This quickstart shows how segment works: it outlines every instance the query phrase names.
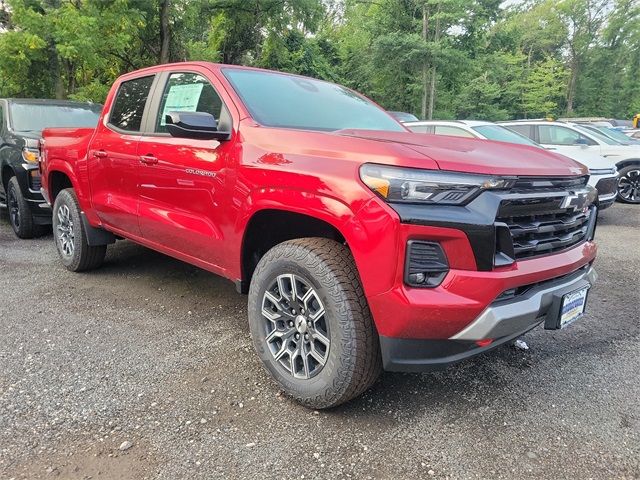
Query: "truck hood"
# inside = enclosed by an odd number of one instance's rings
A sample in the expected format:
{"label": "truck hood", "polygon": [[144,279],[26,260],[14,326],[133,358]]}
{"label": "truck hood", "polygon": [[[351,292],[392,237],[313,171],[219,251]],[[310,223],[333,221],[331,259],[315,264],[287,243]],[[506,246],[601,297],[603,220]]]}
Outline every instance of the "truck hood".
{"label": "truck hood", "polygon": [[436,163],[441,170],[498,175],[541,176],[560,176],[583,175],[588,173],[587,168],[567,157],[537,147],[505,143],[486,140],[426,134],[417,134],[410,132],[397,132],[362,130],[337,130],[336,135],[352,137],[377,142],[387,142],[403,145]]}

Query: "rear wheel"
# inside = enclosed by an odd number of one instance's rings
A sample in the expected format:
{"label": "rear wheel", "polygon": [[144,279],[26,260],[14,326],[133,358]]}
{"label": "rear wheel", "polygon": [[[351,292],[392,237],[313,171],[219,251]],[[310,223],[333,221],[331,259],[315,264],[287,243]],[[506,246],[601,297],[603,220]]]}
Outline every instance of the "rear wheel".
{"label": "rear wheel", "polygon": [[81,212],[75,193],[72,189],[63,189],[56,198],[53,210],[53,226],[54,238],[59,255],[64,266],[71,271],[78,272],[98,268],[102,263],[106,253],[106,245],[94,246],[88,245],[86,232],[82,221]]}
{"label": "rear wheel", "polygon": [[640,165],[632,165],[619,170],[618,191],[618,199],[625,203],[640,204]]}
{"label": "rear wheel", "polygon": [[347,247],[332,240],[320,238],[307,238],[284,242],[270,249],[260,261],[252,278],[249,294],[249,319],[251,332],[255,347],[266,368],[287,393],[303,404],[313,408],[329,408],[345,402],[359,395],[374,383],[382,369],[378,338],[353,259]]}

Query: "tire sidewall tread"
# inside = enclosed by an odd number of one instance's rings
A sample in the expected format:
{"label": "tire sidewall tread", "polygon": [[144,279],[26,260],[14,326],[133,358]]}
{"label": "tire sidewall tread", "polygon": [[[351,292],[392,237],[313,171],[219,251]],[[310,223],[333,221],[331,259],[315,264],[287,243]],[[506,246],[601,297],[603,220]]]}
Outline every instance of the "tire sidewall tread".
{"label": "tire sidewall tread", "polygon": [[[380,349],[377,335],[353,259],[347,247],[333,240],[322,238],[305,238],[284,242],[274,247],[263,256],[253,274],[249,295],[249,321],[255,348],[265,367],[282,387],[286,393],[305,405],[314,408],[331,408],[359,395],[373,384],[381,371]],[[308,380],[296,380],[275,362],[265,343],[262,328],[261,302],[264,291],[278,274],[293,273],[300,275],[313,286],[324,304],[329,324],[331,345],[327,363],[317,375]]]}
{"label": "tire sidewall tread", "polygon": [[[82,221],[81,210],[77,198],[73,189],[65,189],[60,191],[55,200],[53,210],[53,223],[54,241],[62,263],[69,270],[75,272],[80,272],[96,268],[102,264],[106,253],[106,245],[94,246],[88,245],[86,232]],[[58,221],[57,212],[62,205],[66,205],[69,209],[74,226],[74,252],[72,257],[64,256],[60,249],[60,244],[57,237],[57,225]]]}

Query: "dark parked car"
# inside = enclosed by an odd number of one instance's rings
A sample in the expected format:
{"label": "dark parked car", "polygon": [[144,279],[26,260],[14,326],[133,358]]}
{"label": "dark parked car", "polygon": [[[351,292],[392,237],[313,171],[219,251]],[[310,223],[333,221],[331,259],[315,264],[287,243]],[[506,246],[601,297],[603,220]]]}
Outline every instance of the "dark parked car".
{"label": "dark parked car", "polygon": [[49,127],[95,127],[101,111],[101,105],[96,104],[56,100],[30,99],[0,99],[0,207],[8,208],[10,222],[16,235],[21,238],[31,238],[43,233],[51,223],[51,211],[40,191],[39,154],[39,142],[42,130]]}

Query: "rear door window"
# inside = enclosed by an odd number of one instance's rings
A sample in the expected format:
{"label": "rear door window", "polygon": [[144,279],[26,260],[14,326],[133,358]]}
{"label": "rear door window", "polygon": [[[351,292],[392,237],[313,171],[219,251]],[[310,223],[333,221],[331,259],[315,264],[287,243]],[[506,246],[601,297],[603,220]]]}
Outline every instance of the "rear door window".
{"label": "rear door window", "polygon": [[436,128],[432,125],[407,125],[407,128],[413,132],[418,133],[426,133],[433,134]]}
{"label": "rear door window", "polygon": [[435,126],[435,133],[439,135],[446,135],[453,136],[470,138],[474,138],[474,135],[468,132],[461,128],[452,126],[440,125]]}
{"label": "rear door window", "polygon": [[148,99],[154,76],[153,75],[123,82],[118,90],[111,112],[109,123],[116,128],[122,130],[129,132],[139,132],[141,129],[142,120],[146,103]]}

